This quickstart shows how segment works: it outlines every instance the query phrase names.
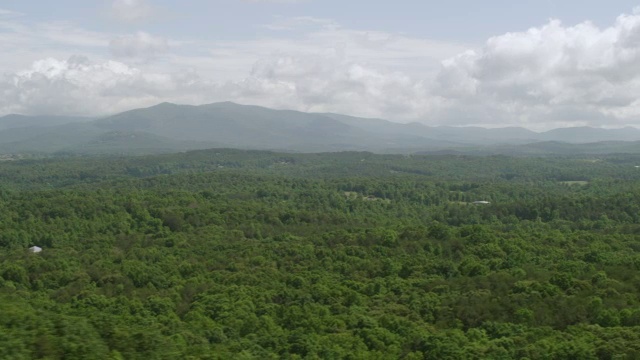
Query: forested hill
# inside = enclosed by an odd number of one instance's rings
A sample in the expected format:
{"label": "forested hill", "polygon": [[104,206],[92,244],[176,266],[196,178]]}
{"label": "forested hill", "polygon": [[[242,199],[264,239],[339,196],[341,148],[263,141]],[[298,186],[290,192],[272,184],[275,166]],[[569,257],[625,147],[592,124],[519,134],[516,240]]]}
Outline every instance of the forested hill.
{"label": "forested hill", "polygon": [[[623,359],[640,359],[640,170],[640,157],[632,155],[549,158],[478,157],[447,155],[378,155],[362,152],[299,154],[216,149],[168,155],[139,157],[79,157],[0,161],[0,359],[21,359]],[[40,254],[26,250],[32,245],[42,247]]]}

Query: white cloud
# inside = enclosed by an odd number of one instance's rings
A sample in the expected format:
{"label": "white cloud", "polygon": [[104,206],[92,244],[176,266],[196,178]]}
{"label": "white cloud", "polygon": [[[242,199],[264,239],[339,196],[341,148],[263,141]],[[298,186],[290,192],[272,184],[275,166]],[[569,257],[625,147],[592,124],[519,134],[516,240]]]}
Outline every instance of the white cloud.
{"label": "white cloud", "polygon": [[170,74],[145,71],[116,61],[94,62],[83,56],[74,56],[67,60],[46,59],[35,62],[29,69],[0,78],[0,113],[53,114],[88,115],[107,114],[136,107],[151,105],[164,100],[189,103],[205,101],[204,87],[210,86],[192,74],[183,72]]}
{"label": "white cloud", "polygon": [[114,0],[112,4],[111,11],[112,15],[117,19],[126,22],[135,22],[149,19],[154,13],[154,8],[145,0]]}
{"label": "white cloud", "polygon": [[219,41],[209,45],[211,57],[207,63],[219,65],[225,68],[225,73],[215,76],[222,76],[226,79],[238,79],[246,76],[248,70],[258,61],[277,57],[306,58],[335,56],[357,63],[365,64],[370,67],[383,69],[384,71],[401,72],[413,77],[424,78],[432,75],[440,69],[440,61],[465,50],[469,46],[436,41],[385,32],[355,30],[342,28],[330,20],[304,17],[289,19],[283,19],[275,23],[279,26],[285,24],[288,29],[295,30],[297,36],[293,38],[284,36],[279,31],[272,35],[244,41]]}
{"label": "white cloud", "polygon": [[283,108],[307,111],[328,111],[349,113],[365,116],[378,116],[382,114],[401,119],[422,115],[437,104],[438,100],[428,97],[423,83],[400,73],[382,71],[365,65],[347,61],[336,56],[273,57],[262,60],[255,65],[250,75],[237,81],[217,82],[204,79],[195,72],[159,72],[114,61],[95,62],[79,55],[66,60],[46,59],[35,62],[29,69],[0,78],[0,113],[102,115],[167,101],[194,104],[226,100]]}
{"label": "white cloud", "polygon": [[600,29],[588,21],[574,26],[564,26],[559,20],[552,20],[544,26],[517,33],[510,33],[490,38],[481,50],[462,54],[445,61],[436,86],[432,89],[432,93],[449,97],[455,101],[451,103],[452,110],[439,120],[443,122],[465,123],[469,122],[507,124],[517,123],[540,128],[553,127],[557,123],[567,124],[616,125],[635,123],[640,112],[640,16],[637,11],[629,15],[621,15],[611,27]]}
{"label": "white cloud", "polygon": [[112,54],[117,57],[138,59],[146,61],[167,52],[169,48],[169,44],[167,39],[162,37],[157,37],[144,32],[138,32],[132,35],[121,36],[111,40],[109,44],[109,47]]}
{"label": "white cloud", "polygon": [[0,65],[0,74],[20,71],[33,62],[47,57],[66,58],[75,53],[80,53],[93,56],[100,56],[108,45],[112,35],[84,29],[68,22],[31,22],[25,17],[17,17],[6,19],[0,18]]}
{"label": "white cloud", "polygon": [[[440,60],[463,50],[461,46],[388,33],[345,29],[329,19],[298,17],[281,20],[280,24],[296,31],[297,37],[284,36],[279,32],[268,32],[278,35],[247,40],[209,42],[205,41],[171,40],[142,32],[118,36],[113,34],[88,31],[68,23],[30,23],[22,19],[0,23],[8,31],[0,33],[0,51],[7,56],[0,57],[0,95],[0,116],[9,112],[101,115],[166,101],[196,104],[224,100],[311,111],[330,111],[398,119],[412,119],[422,115],[441,99],[426,97],[425,75],[437,71]],[[82,54],[89,57],[81,61],[72,54]],[[138,1],[119,5],[147,5]]]}
{"label": "white cloud", "polygon": [[347,113],[365,116],[379,116],[384,115],[396,119],[414,118],[425,113],[434,105],[434,99],[426,97],[426,88],[422,82],[401,73],[384,71],[362,64],[341,59],[336,56],[323,56],[311,55],[298,57],[274,57],[262,60],[255,65],[250,76],[241,81],[228,83],[224,88],[233,98],[239,101],[280,108],[291,108],[305,111],[322,112],[326,111]]}
{"label": "white cloud", "polygon": [[[178,42],[142,32],[122,36],[88,31],[66,23],[27,24],[14,18],[0,21],[0,45],[0,66],[6,75],[0,77],[0,115],[10,112],[96,115],[105,114],[164,101],[196,104],[224,100],[309,111],[327,111],[433,124],[465,125],[478,124],[497,126],[522,125],[537,129],[571,125],[640,125],[640,11],[619,16],[611,27],[599,28],[589,22],[567,26],[556,20],[523,32],[508,33],[488,39],[482,47],[470,50],[465,46],[393,33],[347,29],[329,19],[302,17],[279,19],[268,27],[262,37],[244,40]],[[74,53],[89,55],[91,59],[68,56]],[[29,68],[27,60],[38,60]]]}

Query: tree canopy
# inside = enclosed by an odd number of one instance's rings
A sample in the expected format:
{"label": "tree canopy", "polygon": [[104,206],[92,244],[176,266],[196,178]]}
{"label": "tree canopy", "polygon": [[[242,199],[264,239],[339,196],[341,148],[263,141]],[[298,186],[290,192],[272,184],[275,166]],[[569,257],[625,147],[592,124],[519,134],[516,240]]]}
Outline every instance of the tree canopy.
{"label": "tree canopy", "polygon": [[[23,359],[367,359],[632,359],[640,357],[640,174],[637,156],[530,158],[452,156],[380,155],[365,153],[285,154],[268,152],[218,149],[149,157],[66,157],[0,162],[0,358]],[[36,244],[44,249],[35,255],[26,249]]]}

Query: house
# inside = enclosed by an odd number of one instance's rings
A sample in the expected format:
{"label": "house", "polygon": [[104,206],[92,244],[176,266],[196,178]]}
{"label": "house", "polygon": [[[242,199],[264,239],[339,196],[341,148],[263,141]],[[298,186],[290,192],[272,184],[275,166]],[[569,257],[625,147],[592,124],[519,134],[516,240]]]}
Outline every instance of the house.
{"label": "house", "polygon": [[474,201],[473,204],[490,204],[490,202],[488,201]]}
{"label": "house", "polygon": [[38,253],[42,251],[42,248],[37,246],[33,246],[28,249],[28,250],[33,253]]}

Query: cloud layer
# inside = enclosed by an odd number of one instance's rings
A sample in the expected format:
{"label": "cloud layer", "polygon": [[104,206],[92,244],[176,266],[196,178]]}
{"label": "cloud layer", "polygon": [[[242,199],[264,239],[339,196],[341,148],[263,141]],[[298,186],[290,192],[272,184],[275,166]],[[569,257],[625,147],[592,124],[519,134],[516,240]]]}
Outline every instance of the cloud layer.
{"label": "cloud layer", "polygon": [[134,34],[116,37],[110,41],[109,46],[111,53],[116,57],[136,59],[145,60],[149,60],[167,52],[169,48],[168,39],[161,37],[157,37],[144,32],[138,32]]}
{"label": "cloud layer", "polygon": [[[489,39],[481,50],[467,52],[445,61],[432,93],[450,98],[452,111],[443,119],[465,123],[471,121],[476,113],[481,124],[491,120],[497,123],[517,122],[535,126],[547,123],[566,123],[596,125],[604,124],[615,126],[630,123],[638,124],[640,88],[640,14],[636,10],[633,14],[619,16],[611,28],[600,29],[588,22],[572,26],[563,26],[559,20],[553,20],[540,28],[532,28],[525,32],[506,34]],[[467,116],[460,116],[460,111],[466,111]]]}
{"label": "cloud layer", "polygon": [[163,99],[170,99],[177,102],[202,102],[206,97],[206,90],[211,86],[204,86],[199,79],[188,73],[177,73],[171,74],[146,72],[117,61],[108,61],[100,63],[93,62],[83,56],[74,56],[67,60],[46,59],[35,62],[30,69],[6,76],[0,82],[0,113],[21,113],[87,115],[107,114],[132,108],[152,105]]}
{"label": "cloud layer", "polygon": [[[54,30],[43,36],[16,20],[0,22],[0,27],[13,30],[0,36],[6,44],[51,42],[58,45],[48,58],[36,61],[29,67],[4,73],[0,78],[0,115],[13,112],[89,115],[101,115],[166,101],[196,104],[224,100],[308,111],[328,111],[405,121],[419,121],[430,124],[507,126],[518,125],[536,129],[576,125],[611,126],[640,125],[640,11],[620,15],[610,27],[600,28],[588,22],[567,26],[556,20],[523,32],[508,33],[488,39],[484,45],[467,51],[463,46],[383,32],[346,29],[331,20],[307,17],[285,18],[263,27],[268,33],[257,39],[208,42],[200,40],[178,42],[144,32],[114,35],[88,32],[65,23],[41,24],[30,28]],[[114,5],[139,9],[135,18],[143,19],[148,3],[132,0],[117,0]],[[62,57],[61,46],[77,50]],[[102,46],[108,49],[109,57],[95,50]],[[55,38],[63,30],[74,36]],[[281,35],[293,32],[296,36]]]}
{"label": "cloud layer", "polygon": [[154,9],[148,1],[144,0],[114,0],[111,9],[111,14],[118,20],[126,22],[137,22],[149,19],[154,13]]}

